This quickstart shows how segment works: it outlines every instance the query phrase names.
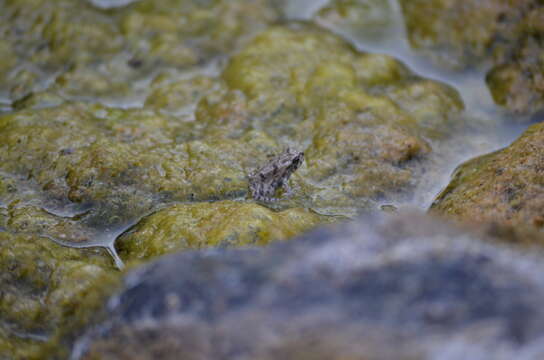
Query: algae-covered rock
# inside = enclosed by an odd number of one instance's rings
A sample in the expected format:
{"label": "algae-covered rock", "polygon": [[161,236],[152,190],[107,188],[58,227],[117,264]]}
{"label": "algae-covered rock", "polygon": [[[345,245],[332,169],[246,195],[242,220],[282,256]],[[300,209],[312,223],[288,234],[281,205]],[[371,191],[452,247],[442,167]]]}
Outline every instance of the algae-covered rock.
{"label": "algae-covered rock", "polygon": [[140,1],[132,4],[126,3],[106,11],[85,1],[57,0],[25,0],[21,1],[8,0],[0,2],[0,54],[4,55],[0,61],[0,95],[5,94],[9,100],[14,101],[49,87],[54,91],[76,101],[81,99],[126,105],[141,102],[145,92],[145,83],[158,67],[171,67],[184,68],[195,65],[200,65],[232,51],[247,37],[279,18],[279,9],[270,1],[184,1],[174,0],[157,2],[152,0]]}
{"label": "algae-covered rock", "polygon": [[543,268],[541,257],[485,242],[479,236],[444,225],[431,218],[405,214],[393,220],[374,219],[329,229],[321,229],[294,240],[262,249],[198,251],[167,256],[127,275],[124,290],[109,301],[109,315],[96,329],[92,329],[76,343],[72,356],[76,359],[153,359],[159,356],[164,359],[178,359],[181,352],[186,359],[250,358],[255,359],[504,359],[518,358],[534,360],[543,357],[544,313],[541,306],[544,296]]}
{"label": "algae-covered rock", "polygon": [[29,205],[20,205],[18,201],[13,201],[7,209],[5,227],[13,232],[18,233],[32,234],[57,239],[60,241],[69,241],[75,243],[81,243],[90,241],[98,236],[98,232],[94,229],[83,226],[79,220],[80,216],[66,217],[61,216],[49,212],[42,207]]}
{"label": "algae-covered rock", "polygon": [[486,69],[491,68],[487,75],[487,82],[494,100],[498,104],[515,112],[532,115],[544,110],[544,62],[543,58],[544,46],[542,39],[544,32],[544,8],[539,0],[506,1],[498,0],[472,0],[466,1],[444,0],[402,0],[401,4],[405,15],[409,39],[413,47],[431,57],[439,63],[455,68],[464,68],[475,66]]}
{"label": "algae-covered rock", "polygon": [[540,229],[544,224],[544,217],[542,211],[544,207],[544,169],[543,165],[544,151],[542,144],[544,140],[544,124],[537,124],[530,127],[522,136],[509,146],[504,149],[473,159],[462,165],[456,170],[450,183],[435,200],[429,211],[458,220],[469,222],[495,221],[501,224],[517,226],[535,226]]}
{"label": "algae-covered rock", "polygon": [[123,50],[123,39],[113,18],[92,9],[83,2],[65,1],[24,0],[20,1],[7,0],[0,3],[0,32],[5,40],[11,44],[13,54],[17,60],[17,68],[12,69],[13,74],[1,85],[3,89],[8,91],[10,100],[17,100],[35,91],[41,90],[47,87],[58,73],[64,70],[73,64],[89,64],[103,59]]}
{"label": "algae-covered rock", "polygon": [[[34,184],[38,191],[57,201],[58,206],[74,203],[84,204],[107,200],[113,203],[119,199],[107,198],[112,192],[110,181],[116,178],[119,182],[129,186],[131,181],[119,178],[123,171],[128,172],[132,164],[127,162],[127,154],[136,152],[137,146],[126,145],[126,139],[132,140],[137,137],[137,132],[145,130],[145,121],[132,121],[126,118],[130,124],[123,125],[119,120],[114,125],[115,111],[108,113],[100,108],[94,108],[83,105],[68,105],[46,109],[23,111],[4,116],[0,121],[0,125],[5,141],[0,145],[2,149],[1,164],[2,171],[18,176],[28,183]],[[163,140],[165,131],[157,130],[148,133],[143,143],[150,144]],[[105,121],[101,121],[101,115],[109,115],[110,128]],[[154,122],[154,118],[148,117],[149,122]],[[119,197],[124,196],[120,191]]]}
{"label": "algae-covered rock", "polygon": [[[414,76],[409,70],[388,56],[358,53],[340,38],[310,26],[294,24],[290,27],[275,27],[262,33],[230,61],[219,80],[209,77],[188,79],[186,87],[158,78],[156,95],[150,96],[145,109],[125,110],[71,102],[44,108],[26,109],[0,117],[0,128],[6,139],[0,146],[0,167],[3,172],[19,177],[56,208],[76,205],[90,211],[80,219],[87,225],[103,227],[132,221],[165,202],[228,199],[242,196],[247,193],[247,174],[267,160],[265,156],[288,144],[305,151],[307,162],[293,178],[299,205],[330,213],[347,215],[372,206],[372,202],[395,198],[397,193],[407,193],[423,173],[419,167],[428,155],[455,127],[462,104],[456,92],[444,85]],[[176,111],[199,100],[195,118],[176,117]]]}
{"label": "algae-covered rock", "polygon": [[[207,230],[197,227],[189,231],[188,215],[167,212],[171,229],[163,220],[165,238],[154,243],[144,239],[137,243],[131,243],[137,236],[122,243],[127,259],[155,256],[181,247],[191,248],[224,244],[231,240],[233,244],[262,243],[289,237],[327,220],[305,210],[289,210],[290,207],[298,207],[306,196],[298,175],[292,179],[295,195],[277,206],[285,211],[277,214],[258,205],[236,203],[228,205],[208,201],[243,197],[247,192],[247,174],[267,158],[265,150],[277,145],[266,135],[253,131],[241,139],[228,139],[209,136],[205,140],[189,140],[182,142],[191,129],[189,123],[181,122],[150,110],[123,110],[94,105],[68,103],[55,107],[21,111],[1,117],[1,130],[7,140],[1,147],[0,200],[8,206],[0,224],[10,231],[43,236],[60,243],[79,247],[100,246],[112,249],[115,233],[162,205],[176,201],[194,202],[180,207],[190,212],[195,219],[215,215],[212,225],[225,224],[225,233],[212,237]],[[187,230],[202,241],[186,243],[176,235],[187,226]],[[138,243],[145,243],[155,250],[148,252],[139,249]],[[163,219],[164,211],[150,217]],[[149,221],[145,219],[138,227],[144,229]]]}
{"label": "algae-covered rock", "polygon": [[229,1],[222,0],[200,1],[183,1],[175,0],[159,1],[147,0],[137,2],[123,13],[120,22],[120,27],[127,40],[132,52],[140,56],[144,56],[152,61],[156,60],[180,66],[186,66],[198,64],[215,56],[228,53],[239,44],[240,40],[278,19],[279,11],[274,6],[272,1],[263,0],[251,1]]}
{"label": "algae-covered rock", "polygon": [[66,357],[64,346],[77,332],[100,308],[105,297],[114,290],[119,274],[113,267],[108,259],[94,250],[81,250],[62,247],[45,238],[35,235],[0,232],[0,302],[2,323],[0,333],[0,357],[4,359],[50,359]]}
{"label": "algae-covered rock", "polygon": [[19,177],[27,183],[33,184],[37,191],[50,201],[55,200],[57,208],[74,204],[93,208],[88,217],[90,222],[104,225],[117,223],[142,214],[159,201],[219,198],[234,193],[245,192],[245,167],[251,154],[244,145],[233,141],[220,143],[195,141],[177,144],[173,143],[178,131],[184,131],[183,125],[151,111],[126,111],[82,104],[67,104],[59,107],[22,111],[0,117],[0,125],[5,141],[1,144],[0,167],[2,171]]}
{"label": "algae-covered rock", "polygon": [[[504,25],[499,21],[509,13],[515,16],[519,11],[514,4],[499,0],[469,1],[460,2],[452,0],[434,0],[430,1],[420,0],[401,0],[400,3],[405,17],[407,32],[411,45],[416,49],[423,52],[437,61],[454,68],[462,67],[472,63],[477,63],[485,61],[496,40],[495,36],[499,33]],[[533,0],[528,0],[523,2],[527,3]]]}
{"label": "algae-covered rock", "polygon": [[307,167],[300,170],[313,205],[327,212],[334,208],[366,208],[369,201],[394,197],[397,192],[407,191],[416,180],[415,169],[420,161],[425,159],[435,145],[445,138],[460,124],[458,114],[464,107],[457,93],[445,85],[417,77],[401,64],[388,56],[359,53],[338,37],[304,24],[295,24],[289,27],[274,27],[262,33],[240,52],[233,57],[222,74],[228,90],[217,96],[202,99],[197,110],[197,121],[205,124],[204,134],[221,134],[228,137],[237,137],[250,129],[262,130],[285,143],[306,148]]}
{"label": "algae-covered rock", "polygon": [[211,203],[181,204],[159,211],[145,218],[127,233],[120,237],[117,242],[117,248],[124,259],[148,259],[155,256],[180,250],[219,246],[224,247],[229,247],[255,245],[265,245],[272,241],[290,238],[328,220],[304,209],[296,208],[275,212],[260,205],[228,201],[221,201]]}

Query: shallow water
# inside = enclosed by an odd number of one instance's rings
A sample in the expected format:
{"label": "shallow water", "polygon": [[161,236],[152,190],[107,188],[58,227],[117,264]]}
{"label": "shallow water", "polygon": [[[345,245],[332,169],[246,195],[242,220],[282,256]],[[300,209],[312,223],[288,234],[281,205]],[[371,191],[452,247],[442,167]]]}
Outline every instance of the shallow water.
{"label": "shallow water", "polygon": [[[458,91],[465,105],[465,117],[490,126],[489,131],[480,132],[476,134],[469,129],[466,133],[456,137],[457,144],[467,144],[459,151],[454,151],[446,155],[446,159],[432,180],[419,186],[412,200],[406,203],[392,204],[400,207],[408,205],[425,210],[431,205],[433,199],[448,183],[453,170],[467,160],[503,148],[519,137],[528,126],[526,118],[516,119],[494,103],[485,81],[487,69],[483,68],[460,71],[450,71],[435,64],[412,49],[408,39],[401,7],[397,0],[386,0],[390,18],[387,26],[373,28],[369,31],[343,26],[331,25],[317,19],[317,23],[342,37],[360,51],[386,54],[399,60],[417,75],[447,84]],[[293,0],[289,2],[288,9],[298,10],[301,15],[292,17],[297,18],[309,19],[321,8],[326,5],[327,1],[321,1],[308,4],[302,10],[300,1]]]}

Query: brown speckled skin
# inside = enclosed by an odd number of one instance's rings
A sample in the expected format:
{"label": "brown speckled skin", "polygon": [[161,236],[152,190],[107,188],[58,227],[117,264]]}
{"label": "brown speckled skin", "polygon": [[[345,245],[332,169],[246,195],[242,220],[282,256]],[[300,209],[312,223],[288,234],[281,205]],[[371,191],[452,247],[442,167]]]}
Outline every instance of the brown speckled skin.
{"label": "brown speckled skin", "polygon": [[304,158],[304,153],[297,151],[288,148],[286,151],[272,159],[269,163],[248,176],[250,193],[255,200],[266,202],[270,202],[280,200],[274,197],[277,190],[281,188],[285,190],[286,194],[290,194],[291,190],[288,184],[289,177],[302,165]]}

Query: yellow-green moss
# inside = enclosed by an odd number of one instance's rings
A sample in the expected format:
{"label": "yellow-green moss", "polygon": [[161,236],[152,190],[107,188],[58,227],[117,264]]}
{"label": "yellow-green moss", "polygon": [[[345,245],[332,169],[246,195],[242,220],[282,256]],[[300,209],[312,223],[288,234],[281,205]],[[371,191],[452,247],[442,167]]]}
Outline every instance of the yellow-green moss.
{"label": "yellow-green moss", "polygon": [[137,226],[118,240],[117,247],[122,257],[128,260],[145,259],[182,249],[196,249],[217,246],[233,246],[264,245],[270,242],[290,238],[321,223],[328,222],[328,219],[301,208],[293,208],[282,211],[276,212],[257,204],[228,201],[220,201],[211,203],[185,204],[176,205],[157,212],[140,221]]}
{"label": "yellow-green moss", "polygon": [[437,198],[430,209],[431,212],[467,222],[489,222],[494,221],[503,225],[522,226],[542,228],[544,224],[544,217],[541,212],[544,205],[544,178],[542,160],[544,153],[541,145],[544,140],[544,124],[537,124],[532,126],[519,138],[505,149],[473,159],[462,165],[457,169],[450,183]]}
{"label": "yellow-green moss", "polygon": [[2,355],[12,359],[25,359],[56,358],[66,350],[61,346],[71,337],[75,336],[82,326],[95,316],[103,304],[106,296],[114,290],[121,274],[112,265],[110,259],[94,250],[71,249],[60,246],[45,238],[30,234],[12,234],[0,231],[0,284],[2,291],[0,306],[4,326],[9,324],[9,328],[1,333],[0,348]]}

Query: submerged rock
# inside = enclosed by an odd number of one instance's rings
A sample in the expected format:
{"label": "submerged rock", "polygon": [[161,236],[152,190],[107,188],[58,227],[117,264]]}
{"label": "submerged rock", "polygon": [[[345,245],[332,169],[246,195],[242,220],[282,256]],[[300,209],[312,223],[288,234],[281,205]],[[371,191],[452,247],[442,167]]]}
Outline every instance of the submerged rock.
{"label": "submerged rock", "polygon": [[515,227],[532,226],[539,228],[544,227],[544,217],[542,211],[544,207],[544,150],[542,146],[544,139],[544,124],[537,124],[530,127],[520,138],[504,149],[473,159],[462,165],[456,170],[450,183],[436,198],[430,210],[434,213],[465,222],[488,222],[493,221],[503,225],[511,225]]}
{"label": "submerged rock", "polygon": [[541,1],[535,0],[508,1],[498,0],[471,0],[467,1],[445,0],[402,0],[401,4],[406,18],[407,29],[410,41],[413,47],[429,56],[438,62],[454,68],[481,67],[486,69],[491,68],[487,75],[487,82],[493,97],[496,103],[518,113],[529,115],[538,113],[544,110],[544,62],[542,55],[544,48],[543,38],[544,32],[544,8]]}
{"label": "submerged rock", "polygon": [[538,359],[544,356],[544,312],[541,305],[544,298],[543,268],[541,258],[512,249],[485,242],[478,236],[444,225],[431,218],[405,214],[397,219],[364,221],[339,227],[319,230],[289,242],[262,249],[197,251],[167,256],[127,275],[124,290],[110,300],[107,320],[78,341],[72,355],[73,359],[115,358],[128,359],[178,358],[181,352],[186,359],[279,359],[352,359],[444,359]]}

